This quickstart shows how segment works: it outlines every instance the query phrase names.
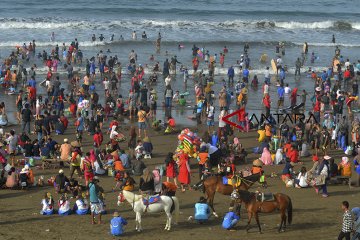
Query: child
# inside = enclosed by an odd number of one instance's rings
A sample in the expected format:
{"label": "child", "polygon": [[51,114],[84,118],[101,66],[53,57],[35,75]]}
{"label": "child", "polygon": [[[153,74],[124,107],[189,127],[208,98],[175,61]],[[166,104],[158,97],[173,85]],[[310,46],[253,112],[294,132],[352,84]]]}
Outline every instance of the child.
{"label": "child", "polygon": [[204,197],[200,197],[200,198],[199,202],[195,204],[195,211],[194,218],[197,222],[201,224],[207,221],[208,221],[209,218],[211,214],[210,211],[210,209],[207,203],[206,204],[206,200]]}
{"label": "child", "polygon": [[176,127],[175,119],[170,116],[168,118],[167,124],[167,128],[165,129],[165,133],[171,133],[175,131],[175,125]]}
{"label": "child", "polygon": [[119,236],[123,234],[124,231],[123,228],[124,225],[127,225],[127,221],[124,218],[120,217],[118,212],[114,212],[113,217],[110,223],[110,229],[111,235],[115,236]]}
{"label": "child", "polygon": [[301,170],[296,179],[294,179],[295,187],[298,188],[304,188],[308,187],[307,178],[308,178],[307,173],[306,167],[302,167]]}
{"label": "child", "polygon": [[28,187],[28,179],[29,181],[28,172],[26,169],[26,168],[23,168],[21,172],[19,174],[20,185],[22,189],[23,189]]}
{"label": "child", "polygon": [[141,140],[138,140],[137,143],[137,145],[135,149],[136,157],[137,161],[138,160],[143,156],[144,152],[144,150],[143,145]]}
{"label": "child", "polygon": [[59,206],[58,214],[61,215],[70,215],[71,213],[70,207],[70,203],[67,198],[67,195],[66,194],[62,194],[59,200],[58,201],[58,208]]}
{"label": "child", "polygon": [[44,198],[41,203],[43,206],[41,212],[40,210],[40,214],[45,215],[52,215],[54,212],[54,201],[52,197],[51,193],[47,192],[44,197]]}
{"label": "child", "polygon": [[222,226],[223,228],[231,231],[235,225],[236,225],[240,218],[238,215],[233,212],[233,207],[231,207],[230,206],[229,211],[224,217],[224,221],[223,219]]}
{"label": "child", "polygon": [[178,104],[181,106],[185,106],[186,104],[186,100],[184,95],[180,95],[180,99],[178,100]]}
{"label": "child", "polygon": [[85,195],[84,193],[82,194],[80,196],[80,194],[76,196],[77,199],[73,208],[73,211],[78,215],[85,215],[89,213],[89,207],[87,199],[86,200]]}

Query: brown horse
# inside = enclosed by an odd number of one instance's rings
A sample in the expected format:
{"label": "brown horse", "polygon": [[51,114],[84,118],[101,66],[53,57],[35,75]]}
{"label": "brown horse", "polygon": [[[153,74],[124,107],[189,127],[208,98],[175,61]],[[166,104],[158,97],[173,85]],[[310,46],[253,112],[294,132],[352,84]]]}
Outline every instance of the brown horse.
{"label": "brown horse", "polygon": [[[289,226],[292,222],[292,202],[289,196],[281,193],[277,193],[273,195],[274,200],[270,201],[258,201],[256,198],[256,193],[253,193],[246,190],[238,190],[237,198],[240,202],[244,202],[248,215],[248,223],[246,229],[248,233],[250,228],[250,224],[252,217],[255,217],[260,233],[262,233],[258,214],[259,212],[264,213],[270,213],[277,209],[280,211],[281,218],[281,222],[278,231],[281,232],[285,231],[286,225],[286,219],[288,220]],[[287,217],[286,214],[286,209],[287,211]]]}
{"label": "brown horse", "polygon": [[[215,193],[218,192],[224,195],[230,195],[234,191],[234,187],[231,185],[225,185],[222,180],[223,176],[219,175],[213,175],[215,176],[210,176],[206,178],[203,182],[203,192],[205,193],[208,203],[212,210],[214,216],[218,217],[217,213],[216,213],[213,205]],[[235,188],[237,190],[247,190],[256,182],[260,180],[261,174],[255,174],[245,177],[238,177],[241,181],[240,185]]]}

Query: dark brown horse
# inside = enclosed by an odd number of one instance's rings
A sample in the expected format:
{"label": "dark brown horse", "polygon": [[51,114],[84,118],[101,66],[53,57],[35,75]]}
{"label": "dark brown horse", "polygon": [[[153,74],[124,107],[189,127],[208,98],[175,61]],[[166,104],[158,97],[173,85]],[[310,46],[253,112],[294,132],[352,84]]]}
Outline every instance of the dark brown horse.
{"label": "dark brown horse", "polygon": [[[264,213],[270,213],[276,210],[280,211],[281,218],[281,222],[278,231],[280,232],[285,231],[286,225],[286,220],[288,220],[289,226],[292,222],[292,202],[289,196],[281,193],[277,193],[273,195],[274,200],[270,201],[258,201],[256,198],[256,193],[253,193],[246,190],[239,190],[237,196],[238,200],[245,203],[245,207],[247,211],[248,215],[248,223],[246,229],[248,233],[250,228],[250,224],[252,217],[255,217],[260,233],[262,233],[258,214],[259,212]],[[287,210],[287,216],[285,215]]]}
{"label": "dark brown horse", "polygon": [[[234,188],[232,185],[227,185],[223,184],[223,176],[219,175],[214,175],[216,176],[210,176],[206,178],[203,182],[203,192],[205,193],[208,203],[212,210],[214,216],[219,217],[216,213],[213,205],[215,193],[218,192],[224,195],[229,195],[229,197],[234,190]],[[241,182],[239,186],[235,188],[237,190],[247,190],[256,182],[260,180],[261,174],[255,174],[245,177],[240,177],[238,178],[242,181]]]}

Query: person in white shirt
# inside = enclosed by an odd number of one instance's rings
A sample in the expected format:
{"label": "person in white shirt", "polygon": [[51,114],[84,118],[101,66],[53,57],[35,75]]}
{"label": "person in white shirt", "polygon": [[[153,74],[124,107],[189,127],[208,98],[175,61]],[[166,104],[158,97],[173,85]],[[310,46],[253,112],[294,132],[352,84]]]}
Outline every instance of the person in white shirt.
{"label": "person in white shirt", "polygon": [[70,202],[68,200],[66,195],[64,193],[60,198],[58,202],[58,208],[59,206],[58,214],[61,215],[70,215],[71,212],[70,207]]}
{"label": "person in white shirt", "polygon": [[132,34],[132,38],[133,40],[137,40],[137,36],[136,31],[133,31]]}
{"label": "person in white shirt", "polygon": [[267,67],[264,74],[265,82],[267,82],[269,85],[270,81],[270,74],[269,67]]}
{"label": "person in white shirt", "polygon": [[105,91],[108,91],[109,89],[110,82],[107,77],[105,77],[103,82]]}
{"label": "person in white shirt", "polygon": [[344,64],[345,68],[349,67],[350,65],[350,60],[348,58]]}
{"label": "person in white shirt", "polygon": [[209,103],[211,104],[208,104],[206,111],[207,115],[207,123],[209,135],[211,132],[211,128],[215,127],[214,126],[214,122],[215,106],[214,108],[213,103]]}
{"label": "person in white shirt", "polygon": [[295,184],[295,187],[298,188],[304,188],[308,187],[307,176],[307,172],[306,167],[302,167],[300,172],[296,179],[294,180]]}
{"label": "person in white shirt", "polygon": [[265,80],[265,83],[263,89],[263,94],[266,95],[264,94],[269,94],[269,86],[267,82]]}
{"label": "person in white shirt", "polygon": [[47,192],[46,194],[45,192],[45,196],[41,203],[42,205],[43,206],[41,212],[40,210],[40,214],[45,215],[52,215],[54,211],[54,201],[52,197],[51,193]]}
{"label": "person in white shirt", "polygon": [[79,195],[78,195],[73,209],[76,214],[79,215],[86,215],[89,211],[89,205],[87,199],[83,197],[85,196]]}
{"label": "person in white shirt", "polygon": [[288,103],[289,104],[290,99],[290,95],[292,90],[287,83],[284,89],[285,96],[284,97],[284,105],[285,107]]}
{"label": "person in white shirt", "polygon": [[165,79],[165,86],[169,86],[171,83],[171,78],[169,74]]}

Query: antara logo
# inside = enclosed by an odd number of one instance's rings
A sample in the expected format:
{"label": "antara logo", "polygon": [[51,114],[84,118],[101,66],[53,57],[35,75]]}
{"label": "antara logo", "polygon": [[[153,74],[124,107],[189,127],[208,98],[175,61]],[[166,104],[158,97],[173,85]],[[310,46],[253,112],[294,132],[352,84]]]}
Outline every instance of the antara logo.
{"label": "antara logo", "polygon": [[[307,123],[311,121],[312,118],[314,122],[314,123],[318,123],[314,115],[312,114],[308,114],[310,115],[306,118],[305,114],[295,114],[277,113],[273,113],[275,114],[270,114],[270,116],[266,116],[265,114],[261,114],[259,119],[257,114],[252,114],[249,118],[249,122],[251,122],[259,124],[263,123],[265,121],[271,122],[276,124],[279,125],[290,122],[292,124],[303,123]],[[238,110],[236,111],[223,117],[222,120],[228,124],[241,130],[244,130],[244,127],[238,124],[238,121],[230,121],[229,119],[235,116],[238,116],[244,112],[242,110]]]}

